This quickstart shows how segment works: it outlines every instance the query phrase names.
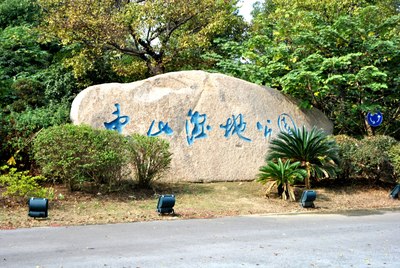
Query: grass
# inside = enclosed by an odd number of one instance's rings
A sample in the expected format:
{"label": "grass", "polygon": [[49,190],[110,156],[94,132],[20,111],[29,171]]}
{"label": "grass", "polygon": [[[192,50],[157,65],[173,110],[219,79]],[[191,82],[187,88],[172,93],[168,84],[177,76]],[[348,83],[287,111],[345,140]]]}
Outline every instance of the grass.
{"label": "grass", "polygon": [[[350,211],[388,209],[399,209],[400,201],[389,198],[390,188],[351,186],[337,188],[314,188],[317,192],[317,198],[315,202],[316,209],[302,208],[298,202],[283,201],[273,194],[268,199],[265,195],[263,186],[255,182],[219,182],[217,183],[189,183],[157,184],[153,190],[130,191],[105,195],[97,194],[87,194],[78,192],[68,193],[64,187],[57,187],[56,192],[57,198],[49,202],[49,218],[41,220],[36,220],[27,216],[28,208],[27,204],[14,204],[6,203],[4,199],[0,199],[0,229],[8,229],[47,226],[86,225],[93,224],[104,224],[145,221],[220,217],[227,216],[262,214],[317,213],[346,213]],[[162,217],[155,211],[159,194],[176,194],[175,216],[167,215]]]}

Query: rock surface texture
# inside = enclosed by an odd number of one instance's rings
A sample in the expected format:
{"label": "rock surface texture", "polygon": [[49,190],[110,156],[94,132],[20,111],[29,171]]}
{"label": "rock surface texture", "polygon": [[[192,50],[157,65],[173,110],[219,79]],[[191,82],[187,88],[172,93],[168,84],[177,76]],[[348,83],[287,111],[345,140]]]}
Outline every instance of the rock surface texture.
{"label": "rock surface texture", "polygon": [[281,131],[287,131],[291,128],[305,126],[309,128],[316,126],[332,134],[333,126],[324,114],[315,109],[306,110],[299,109],[295,102],[274,89],[267,88],[225,75],[196,71],[184,71],[164,74],[140,81],[124,84],[112,83],[92,86],[79,93],[73,102],[71,110],[71,119],[74,124],[87,124],[97,128],[115,129],[125,135],[136,133],[163,138],[169,141],[173,157],[171,170],[164,178],[170,181],[225,181],[250,180],[255,178],[268,150],[270,140]]}

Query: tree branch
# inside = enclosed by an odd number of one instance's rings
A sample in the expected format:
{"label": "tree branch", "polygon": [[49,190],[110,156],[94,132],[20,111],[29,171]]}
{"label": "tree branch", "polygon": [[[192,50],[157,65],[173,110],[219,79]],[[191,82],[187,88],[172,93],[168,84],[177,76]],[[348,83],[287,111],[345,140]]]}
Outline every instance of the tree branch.
{"label": "tree branch", "polygon": [[115,43],[109,43],[108,45],[115,49],[116,49],[121,52],[129,55],[138,57],[145,61],[146,61],[150,60],[146,57],[146,53],[143,51],[133,49],[129,48],[124,48],[119,45]]}

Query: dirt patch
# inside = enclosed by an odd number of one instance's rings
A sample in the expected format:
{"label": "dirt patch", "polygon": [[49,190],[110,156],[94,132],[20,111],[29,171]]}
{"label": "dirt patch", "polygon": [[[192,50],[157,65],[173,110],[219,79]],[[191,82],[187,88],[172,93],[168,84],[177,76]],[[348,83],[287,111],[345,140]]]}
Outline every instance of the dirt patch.
{"label": "dirt patch", "polygon": [[[26,203],[16,204],[6,203],[3,198],[0,203],[0,229],[8,229],[45,226],[55,226],[103,224],[160,220],[187,219],[259,214],[317,213],[340,213],[348,215],[356,215],[362,213],[374,213],[379,210],[386,209],[400,209],[400,200],[389,198],[390,188],[378,187],[352,186],[329,188],[314,188],[317,192],[317,198],[315,202],[315,208],[302,208],[298,202],[291,202],[282,200],[272,193],[269,198],[265,197],[264,190],[261,184],[254,182],[222,182],[218,183],[191,183],[159,184],[152,190],[135,190],[105,195],[100,194],[68,193],[64,187],[56,187],[56,199],[49,202],[49,217],[42,220],[36,220],[27,216],[28,208]],[[176,195],[175,216],[161,216],[155,211],[159,194],[172,194]]]}

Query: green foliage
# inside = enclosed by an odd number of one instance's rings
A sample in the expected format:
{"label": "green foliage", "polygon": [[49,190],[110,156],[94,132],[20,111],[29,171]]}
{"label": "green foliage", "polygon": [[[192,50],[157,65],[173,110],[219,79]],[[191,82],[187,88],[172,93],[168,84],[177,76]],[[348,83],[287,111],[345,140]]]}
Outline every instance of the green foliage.
{"label": "green foliage", "polygon": [[22,112],[18,113],[13,111],[7,114],[3,114],[0,119],[1,126],[0,130],[0,134],[2,137],[2,145],[0,149],[1,155],[1,160],[6,160],[13,156],[19,162],[29,168],[30,160],[30,144],[36,133],[42,129],[55,125],[65,124],[69,119],[69,114],[70,106],[66,103],[54,104],[52,103],[47,106],[35,109],[29,108]]}
{"label": "green foliage", "polygon": [[338,172],[338,178],[340,183],[359,182],[374,184],[381,182],[394,183],[396,179],[394,171],[394,167],[396,166],[396,155],[394,154],[396,146],[398,146],[398,142],[392,137],[379,135],[365,138],[361,140],[357,140],[344,135],[335,136],[335,138],[339,147],[339,154],[341,158],[340,172]]}
{"label": "green foliage", "polygon": [[171,158],[172,155],[169,151],[169,144],[167,141],[154,137],[150,137],[138,134],[133,134],[129,140],[129,148],[131,155],[131,160],[134,167],[137,180],[140,187],[149,187],[153,181],[157,179],[165,172],[170,168]]}
{"label": "green foliage", "polygon": [[40,12],[39,11],[39,7],[36,3],[36,0],[2,0],[0,3],[0,28],[4,28],[8,26],[16,26],[24,24],[33,24],[37,23]]}
{"label": "green foliage", "polygon": [[281,158],[278,158],[276,163],[272,161],[267,161],[265,166],[261,167],[259,170],[260,172],[257,178],[257,181],[264,184],[268,182],[271,182],[267,188],[266,193],[267,196],[275,185],[283,190],[281,194],[278,190],[278,193],[284,200],[289,199],[292,201],[295,201],[295,196],[294,191],[292,185],[297,181],[303,181],[307,176],[307,171],[299,168],[301,162],[290,163],[290,159],[283,162]]}
{"label": "green foliage", "polygon": [[38,42],[38,32],[27,26],[16,26],[14,27],[8,27],[0,31],[0,102],[1,108],[6,106],[15,111],[22,111],[29,107],[35,108],[44,105],[43,82],[39,80],[34,76],[47,67],[50,63],[50,55],[47,51],[43,50]]}
{"label": "green foliage", "polygon": [[21,76],[35,73],[39,70],[47,66],[49,58],[48,52],[42,50],[38,41],[38,32],[35,30],[27,26],[17,26],[13,27],[8,27],[1,31],[0,32],[0,67],[5,77],[9,76],[10,77],[17,75]]}
{"label": "green foliage", "polygon": [[335,177],[337,166],[339,162],[338,153],[338,148],[335,141],[327,136],[322,130],[318,130],[314,127],[310,132],[303,125],[303,128],[291,131],[290,133],[286,132],[281,132],[272,140],[266,160],[272,160],[281,158],[300,162],[302,167],[307,170],[307,176],[305,179],[305,184],[307,188],[310,188],[310,178],[316,179],[316,180],[329,177]]}
{"label": "green foliage", "polygon": [[174,58],[187,55],[192,49],[209,47],[211,38],[231,28],[229,23],[233,21],[236,0],[228,1],[200,0],[174,1],[155,0],[151,1],[124,1],[100,0],[95,3],[86,0],[68,1],[62,5],[52,0],[40,0],[39,2],[45,12],[45,20],[42,25],[44,33],[59,38],[64,45],[78,43],[86,47],[72,59],[71,64],[77,69],[87,69],[92,63],[87,59],[87,54],[98,55],[106,51],[116,52],[115,57],[120,57],[124,54],[136,58],[131,67],[140,70],[147,69],[147,74],[151,76],[165,72],[167,66],[171,65]]}
{"label": "green foliage", "polygon": [[30,197],[39,197],[51,199],[54,197],[54,192],[52,188],[44,188],[40,186],[40,183],[46,181],[46,178],[42,176],[30,176],[28,171],[19,171],[15,168],[11,168],[7,166],[2,166],[0,169],[0,177],[0,186],[5,187],[5,191],[1,194],[5,197],[11,197],[17,200],[17,201],[21,201]]}
{"label": "green foliage", "polygon": [[395,176],[397,180],[397,183],[400,183],[400,143],[397,143],[390,148],[388,153],[390,160],[390,161],[393,166],[394,172],[395,172]]}
{"label": "green foliage", "polygon": [[395,180],[393,173],[393,167],[390,161],[389,157],[388,152],[393,145],[397,143],[395,139],[387,136],[381,136],[377,135],[379,136],[367,137],[362,140],[361,145],[354,156],[356,165],[356,174],[364,179],[369,180],[373,182],[383,181],[384,182],[394,182]]}
{"label": "green foliage", "polygon": [[43,84],[35,79],[27,78],[20,78],[22,79],[15,80],[11,87],[14,93],[16,99],[13,103],[8,106],[8,108],[16,112],[22,112],[28,108],[35,108],[44,106],[45,102],[44,95],[42,91]]}
{"label": "green foliage", "polygon": [[337,173],[337,179],[338,183],[344,183],[349,182],[354,175],[356,170],[355,161],[354,157],[359,149],[360,145],[360,141],[356,139],[346,135],[336,135],[335,139],[338,146],[339,150],[338,154],[340,159],[339,170]]}
{"label": "green foliage", "polygon": [[105,187],[102,190],[108,191],[126,175],[127,166],[126,141],[124,137],[113,131],[94,129],[88,126],[77,126],[67,125],[56,126],[45,129],[40,132],[35,139],[33,147],[35,161],[40,166],[42,173],[46,176],[61,180],[71,191],[81,189],[84,182],[94,183],[95,187]]}
{"label": "green foliage", "polygon": [[[65,66],[61,63],[64,56],[60,56],[60,61],[52,65],[36,74],[32,79],[39,82],[41,86],[40,90],[44,100],[46,103],[57,102],[72,102],[73,98],[88,84],[92,84],[86,81],[84,82],[79,81],[75,78],[71,68],[63,67]],[[57,55],[55,57],[59,58]]]}
{"label": "green foliage", "polygon": [[[50,74],[59,76],[49,80],[57,82],[61,79],[73,80],[72,84],[68,83],[67,87],[73,87],[73,90],[62,89],[62,92],[73,93],[94,84],[98,84],[111,82],[129,82],[145,78],[144,74],[145,68],[138,71],[135,65],[138,62],[133,60],[132,56],[126,55],[112,51],[103,51],[91,50],[78,43],[63,46],[55,56],[60,61],[59,64],[53,65]],[[56,89],[52,88],[53,92]]]}
{"label": "green foliage", "polygon": [[385,119],[381,127],[372,130],[377,133],[400,137],[400,123],[398,109],[400,94],[396,89],[400,84],[398,63],[400,59],[400,35],[398,6],[393,5],[391,1],[330,1],[301,0],[285,1],[272,0],[264,2],[264,10],[258,11],[247,40],[239,42],[226,42],[220,44],[221,53],[208,55],[216,61],[214,70],[226,73],[256,83],[274,87],[300,100],[300,105],[304,108],[316,107],[320,109],[333,120],[336,133],[345,133],[354,136],[364,136],[372,131],[365,121],[366,113],[380,110],[384,115]]}

